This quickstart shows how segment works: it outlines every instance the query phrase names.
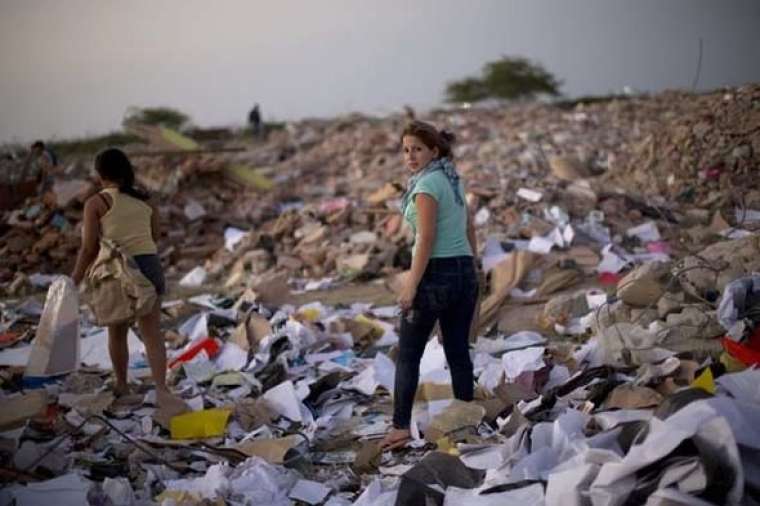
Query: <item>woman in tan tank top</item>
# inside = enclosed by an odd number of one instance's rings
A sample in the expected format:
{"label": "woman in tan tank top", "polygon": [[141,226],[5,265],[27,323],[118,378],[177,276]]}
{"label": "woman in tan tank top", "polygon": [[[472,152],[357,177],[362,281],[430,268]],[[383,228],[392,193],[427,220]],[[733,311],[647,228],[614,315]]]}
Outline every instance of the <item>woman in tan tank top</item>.
{"label": "woman in tan tank top", "polygon": [[[157,242],[159,235],[159,219],[157,209],[148,202],[148,195],[134,187],[134,171],[128,158],[121,150],[110,148],[98,154],[95,160],[95,168],[103,190],[86,201],[84,208],[84,224],[82,244],[72,276],[77,285],[81,282],[87,270],[97,256],[101,237],[109,239],[116,243],[124,253],[132,256],[143,274],[155,285],[159,298],[153,310],[147,315],[136,320],[145,346],[148,360],[156,386],[157,400],[160,406],[176,401],[170,393],[166,385],[166,351],[163,336],[160,329],[160,297],[165,289],[160,260],[157,254]],[[127,371],[129,352],[127,344],[127,336],[130,323],[108,326],[109,351],[115,375],[115,393],[120,396],[128,392]]]}

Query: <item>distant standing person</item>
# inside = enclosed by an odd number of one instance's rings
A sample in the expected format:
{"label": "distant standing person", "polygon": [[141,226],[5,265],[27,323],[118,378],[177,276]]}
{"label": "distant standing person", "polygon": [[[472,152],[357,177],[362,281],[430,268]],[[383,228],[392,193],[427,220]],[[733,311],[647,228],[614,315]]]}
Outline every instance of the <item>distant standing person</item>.
{"label": "distant standing person", "polygon": [[58,159],[54,151],[47,146],[40,140],[36,140],[30,147],[29,153],[24,161],[23,167],[19,177],[18,183],[23,184],[33,180],[39,186],[37,190],[40,194],[48,189],[52,184],[52,171],[58,166]]}
{"label": "distant standing person", "polygon": [[261,117],[259,105],[260,104],[256,103],[250,112],[248,118],[249,124],[252,132],[255,137],[259,136],[261,132]]}
{"label": "distant standing person", "polygon": [[[139,269],[154,286],[159,297],[152,311],[146,315],[137,319],[155,384],[158,404],[163,405],[175,399],[170,393],[166,384],[166,352],[163,335],[160,330],[160,298],[165,292],[165,282],[157,247],[159,235],[159,216],[156,207],[149,202],[149,195],[135,187],[134,169],[125,153],[115,148],[108,148],[95,157],[95,167],[102,190],[87,200],[84,207],[84,224],[82,242],[72,277],[77,286],[81,283],[88,269],[97,257],[101,238],[112,240],[126,255],[132,256]],[[130,323],[108,326],[108,346],[115,376],[114,393],[118,396],[128,393],[127,370],[129,354],[127,339]]]}
{"label": "distant standing person", "polygon": [[477,300],[478,284],[474,255],[477,250],[475,234],[465,198],[464,187],[452,159],[453,134],[439,130],[427,123],[413,120],[404,130],[401,136],[404,162],[411,175],[402,203],[402,214],[415,233],[411,269],[398,299],[402,312],[400,330],[399,348],[394,387],[393,429],[384,438],[382,446],[389,449],[400,447],[410,440],[410,426],[413,403],[418,385],[420,362],[430,334],[437,321],[440,326],[444,350],[451,374],[454,397],[464,401],[473,400],[473,368],[468,347],[470,328]]}

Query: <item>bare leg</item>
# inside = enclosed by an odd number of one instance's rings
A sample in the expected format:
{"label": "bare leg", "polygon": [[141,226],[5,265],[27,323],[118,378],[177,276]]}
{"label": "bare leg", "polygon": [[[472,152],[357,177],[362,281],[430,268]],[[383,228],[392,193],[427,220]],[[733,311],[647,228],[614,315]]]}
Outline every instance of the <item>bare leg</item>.
{"label": "bare leg", "polygon": [[116,383],[113,391],[118,395],[126,394],[128,390],[127,375],[128,360],[129,356],[127,340],[129,325],[126,323],[123,324],[108,326],[108,345],[109,353],[112,363]]}
{"label": "bare leg", "polygon": [[166,385],[166,372],[167,364],[164,337],[160,329],[160,302],[157,302],[153,310],[148,314],[138,319],[138,325],[146,350],[148,360],[156,387],[157,400],[161,400],[170,394]]}

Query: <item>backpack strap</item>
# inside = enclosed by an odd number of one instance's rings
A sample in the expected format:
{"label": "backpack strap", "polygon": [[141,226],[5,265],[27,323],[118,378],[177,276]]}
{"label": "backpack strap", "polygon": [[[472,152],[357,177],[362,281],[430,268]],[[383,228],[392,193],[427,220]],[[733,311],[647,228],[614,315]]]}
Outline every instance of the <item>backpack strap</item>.
{"label": "backpack strap", "polygon": [[106,207],[107,211],[111,209],[111,204],[108,200],[103,193],[104,192],[101,192],[97,193],[97,195],[103,202]]}

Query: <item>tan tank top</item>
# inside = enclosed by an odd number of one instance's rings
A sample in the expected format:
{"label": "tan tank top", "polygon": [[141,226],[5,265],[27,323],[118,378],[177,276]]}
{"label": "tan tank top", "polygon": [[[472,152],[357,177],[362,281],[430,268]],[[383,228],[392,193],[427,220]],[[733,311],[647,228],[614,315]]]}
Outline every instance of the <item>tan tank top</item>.
{"label": "tan tank top", "polygon": [[100,219],[102,237],[113,241],[127,254],[131,256],[150,254],[157,254],[157,248],[152,236],[151,220],[153,209],[146,202],[122,193],[117,188],[106,188],[101,192],[110,196],[112,203],[110,209]]}

